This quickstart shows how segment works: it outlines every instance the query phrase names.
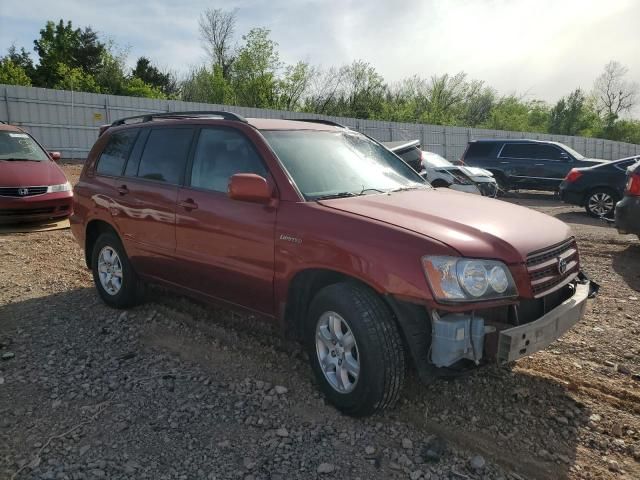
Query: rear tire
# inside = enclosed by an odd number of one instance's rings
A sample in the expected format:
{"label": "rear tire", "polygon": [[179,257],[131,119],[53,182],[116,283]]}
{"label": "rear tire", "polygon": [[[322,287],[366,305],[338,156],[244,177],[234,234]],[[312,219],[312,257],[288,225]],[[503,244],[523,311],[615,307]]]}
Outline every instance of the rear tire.
{"label": "rear tire", "polygon": [[613,215],[615,210],[615,206],[619,199],[617,194],[611,190],[606,188],[596,188],[588,193],[585,198],[585,211],[591,216],[595,218],[602,218],[600,217],[611,218]]}
{"label": "rear tire", "polygon": [[450,184],[445,181],[441,179],[436,179],[435,181],[430,184],[435,188],[449,188],[450,186]]}
{"label": "rear tire", "polygon": [[323,288],[314,298],[310,307],[305,330],[305,340],[312,368],[322,390],[329,402],[346,414],[354,416],[368,416],[395,404],[403,387],[405,372],[405,354],[401,337],[391,311],[379,296],[366,286],[351,282],[343,282]]}
{"label": "rear tire", "polygon": [[120,309],[128,308],[134,306],[140,302],[142,290],[142,284],[134,270],[127,256],[121,241],[115,233],[107,232],[100,234],[93,246],[91,261],[92,271],[95,285],[98,292],[103,301],[109,306]]}

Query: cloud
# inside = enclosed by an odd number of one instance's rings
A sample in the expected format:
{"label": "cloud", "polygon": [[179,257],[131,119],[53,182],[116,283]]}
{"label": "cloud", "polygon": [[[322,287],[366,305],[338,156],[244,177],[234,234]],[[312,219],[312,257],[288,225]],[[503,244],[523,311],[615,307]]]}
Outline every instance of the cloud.
{"label": "cloud", "polygon": [[33,40],[47,20],[70,19],[77,26],[89,25],[122,46],[130,46],[130,63],[143,54],[160,65],[183,72],[205,60],[198,33],[198,16],[204,9],[218,5],[238,11],[238,37],[256,25],[271,28],[273,38],[279,43],[281,58],[288,63],[303,60],[326,67],[361,59],[368,61],[390,82],[415,74],[427,77],[436,74],[466,71],[470,77],[483,80],[503,93],[517,92],[552,101],[578,87],[589,90],[606,62],[614,58],[628,66],[632,77],[640,77],[640,38],[637,34],[637,20],[640,16],[640,2],[633,0],[611,0],[605,3],[597,0],[462,0],[458,1],[382,0],[329,2],[322,0],[236,0],[217,4],[203,0],[176,2],[166,0],[91,2],[76,0],[24,0],[17,9],[4,2],[0,8],[0,48],[5,49],[12,43],[31,49]]}

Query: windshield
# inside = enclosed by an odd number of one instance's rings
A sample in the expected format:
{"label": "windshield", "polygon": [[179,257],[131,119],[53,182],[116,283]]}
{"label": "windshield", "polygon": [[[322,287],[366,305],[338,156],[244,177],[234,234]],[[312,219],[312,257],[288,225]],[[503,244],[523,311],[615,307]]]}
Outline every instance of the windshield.
{"label": "windshield", "polygon": [[0,131],[0,160],[19,160],[42,161],[48,161],[49,158],[39,145],[26,133],[9,131]]}
{"label": "windshield", "polygon": [[453,164],[441,156],[435,153],[423,151],[422,153],[423,165],[424,167],[435,168],[449,167],[453,166]]}
{"label": "windshield", "polygon": [[582,160],[586,158],[581,154],[569,147],[561,143],[557,142],[556,143],[556,144],[564,149],[577,160]]}
{"label": "windshield", "polygon": [[359,133],[350,131],[315,131],[307,130],[279,131],[261,131],[306,200],[314,200],[330,196],[345,196],[372,193],[382,193],[403,188],[430,188],[423,179],[412,169],[395,155]]}

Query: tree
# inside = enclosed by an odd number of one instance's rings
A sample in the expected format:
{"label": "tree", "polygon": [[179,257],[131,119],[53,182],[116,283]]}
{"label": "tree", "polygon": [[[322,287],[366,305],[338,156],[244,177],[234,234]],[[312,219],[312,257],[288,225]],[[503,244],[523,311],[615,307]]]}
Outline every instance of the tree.
{"label": "tree", "polygon": [[0,84],[14,85],[31,86],[31,81],[24,68],[19,65],[16,65],[8,56],[0,60]]}
{"label": "tree", "polygon": [[175,95],[178,91],[177,81],[174,75],[170,72],[163,72],[153,65],[149,59],[145,57],[139,57],[133,70],[130,76],[141,79],[145,83],[163,92],[166,96]]}
{"label": "tree", "polygon": [[66,25],[62,19],[56,24],[49,20],[44,28],[40,30],[40,38],[34,41],[34,49],[40,58],[34,74],[35,83],[39,86],[51,87],[60,81],[58,64],[66,64],[70,69],[78,68],[91,75],[96,75],[100,69],[105,49],[105,45],[98,41],[97,34],[89,26],[83,30],[74,28],[69,20]]}
{"label": "tree", "polygon": [[14,45],[11,45],[8,50],[7,58],[11,60],[13,64],[23,69],[26,75],[30,78],[32,78],[35,70],[34,65],[29,53],[22,46],[19,53]]}
{"label": "tree", "polygon": [[105,49],[102,55],[101,63],[101,67],[95,77],[97,83],[103,93],[118,95],[122,95],[125,89],[127,78],[126,68],[125,64],[127,55],[127,50],[117,50],[113,44],[109,44]]}
{"label": "tree", "polygon": [[281,67],[276,42],[270,39],[270,30],[263,28],[254,28],[242,37],[245,43],[240,49],[234,63],[232,74],[232,83],[237,105],[265,108],[269,108],[275,105],[277,93],[277,74]]}
{"label": "tree", "polygon": [[501,98],[497,101],[491,112],[487,121],[484,126],[491,129],[502,130],[537,132],[545,132],[548,124],[548,108],[544,102],[533,100],[535,101],[525,102],[520,98],[515,95],[509,95]]}
{"label": "tree", "polygon": [[157,87],[147,84],[141,78],[133,77],[128,79],[123,88],[122,94],[129,96],[163,99],[167,96]]}
{"label": "tree", "polygon": [[236,23],[236,11],[225,11],[221,9],[207,9],[201,15],[199,21],[199,26],[201,38],[205,49],[211,60],[212,64],[220,67],[223,78],[229,78],[230,69],[234,59],[234,49],[232,45]]}
{"label": "tree", "polygon": [[69,65],[62,63],[58,63],[56,75],[59,79],[53,87],[57,89],[78,91],[94,93],[100,93],[100,88],[92,75],[77,67],[70,67]]}
{"label": "tree", "polygon": [[304,62],[299,62],[294,65],[290,65],[286,67],[284,76],[279,80],[278,91],[278,101],[276,108],[288,110],[297,110],[301,103],[303,96],[309,89],[311,78],[315,75],[315,70],[308,64]]}
{"label": "tree", "polygon": [[339,104],[339,111],[335,114],[353,116],[359,118],[376,118],[381,114],[387,87],[382,76],[378,74],[374,67],[368,63],[361,60],[356,60],[350,65],[343,67],[343,92]]}
{"label": "tree", "polygon": [[553,133],[567,135],[577,135],[592,126],[593,120],[589,106],[586,98],[582,91],[578,88],[566,97],[562,97],[549,112],[549,119],[548,132]]}
{"label": "tree", "polygon": [[185,101],[221,104],[229,104],[233,103],[234,97],[232,89],[228,82],[222,75],[222,68],[216,65],[211,72],[205,67],[194,68],[190,71],[186,79],[182,82],[181,89],[181,98]]}
{"label": "tree", "polygon": [[616,61],[610,61],[605,67],[603,72],[596,80],[594,86],[594,91],[597,101],[599,111],[607,126],[611,127],[618,118],[621,113],[628,112],[636,105],[639,88],[638,83],[625,80],[628,72],[628,68]]}

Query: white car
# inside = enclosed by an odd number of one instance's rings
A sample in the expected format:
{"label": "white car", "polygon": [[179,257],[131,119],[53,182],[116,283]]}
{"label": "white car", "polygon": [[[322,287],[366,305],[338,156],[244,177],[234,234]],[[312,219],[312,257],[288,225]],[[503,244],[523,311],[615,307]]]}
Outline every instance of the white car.
{"label": "white car", "polygon": [[[471,180],[479,193],[485,196],[495,197],[498,192],[498,188],[497,183],[492,173],[484,169],[475,167],[459,166],[454,165],[443,157],[433,152],[421,151],[421,172],[425,172],[430,183],[434,184],[435,181],[441,179],[447,182],[447,174],[456,177],[462,174],[467,179]],[[449,187],[461,190],[463,185],[457,185],[453,184]],[[470,193],[477,193],[473,191]],[[465,189],[464,191],[470,191]]]}
{"label": "white car", "polygon": [[415,170],[433,186],[437,188],[443,187],[475,194],[481,194],[480,190],[464,171],[442,159],[443,161],[449,163],[442,168],[436,163],[432,165],[426,156],[431,155],[429,152],[425,152],[420,149],[420,140],[413,140],[411,141],[406,141],[384,142],[383,145],[400,157]]}

